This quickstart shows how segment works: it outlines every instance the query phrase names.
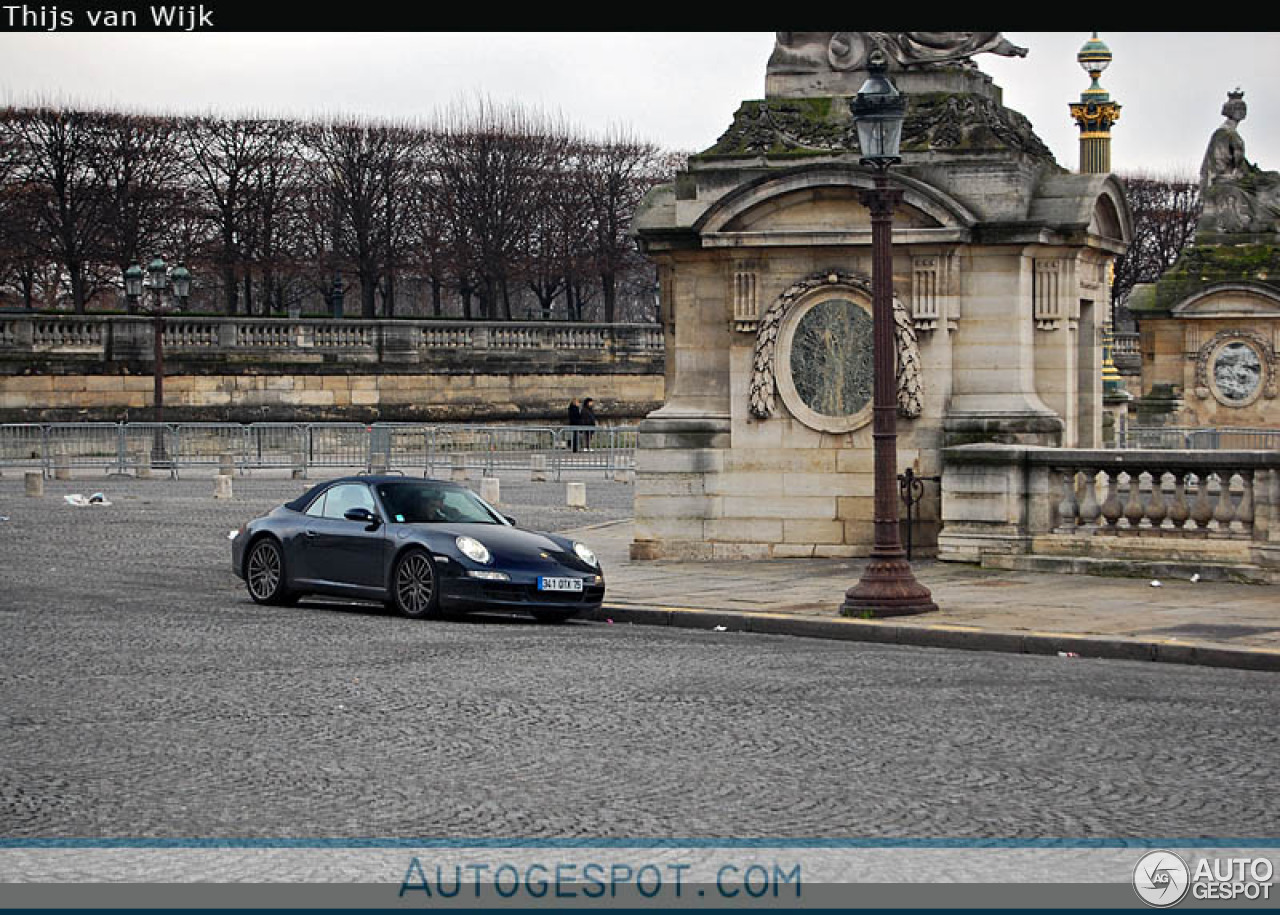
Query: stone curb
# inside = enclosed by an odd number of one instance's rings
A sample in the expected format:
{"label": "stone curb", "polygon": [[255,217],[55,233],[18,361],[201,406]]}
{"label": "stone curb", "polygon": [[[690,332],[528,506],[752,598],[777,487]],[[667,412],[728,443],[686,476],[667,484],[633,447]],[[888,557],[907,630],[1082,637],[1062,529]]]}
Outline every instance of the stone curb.
{"label": "stone curb", "polygon": [[1148,661],[1280,672],[1280,651],[1228,647],[1217,644],[1049,632],[996,630],[947,624],[906,623],[899,620],[866,620],[804,617],[784,614],[605,604],[600,610],[581,617],[590,620],[711,630],[721,626],[727,631],[955,649],[1057,656],[1064,652],[1088,658]]}

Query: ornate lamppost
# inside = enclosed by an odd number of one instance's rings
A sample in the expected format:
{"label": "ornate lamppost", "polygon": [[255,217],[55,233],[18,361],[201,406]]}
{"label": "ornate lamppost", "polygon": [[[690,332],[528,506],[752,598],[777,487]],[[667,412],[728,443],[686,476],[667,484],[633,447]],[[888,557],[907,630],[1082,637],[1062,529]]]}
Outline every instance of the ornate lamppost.
{"label": "ornate lamppost", "polygon": [[897,162],[907,103],[888,77],[885,57],[878,51],[873,53],[868,63],[869,77],[851,102],[862,155],[861,163],[875,169],[875,189],[862,192],[862,201],[871,213],[872,243],[874,503],[874,542],[868,565],[860,581],[846,592],[841,615],[880,617],[923,613],[938,610],[928,589],[915,580],[901,542],[898,511],[895,346],[893,311],[892,219],[895,206],[902,198],[902,190],[889,185],[888,168]]}
{"label": "ornate lamppost", "polygon": [[[154,420],[157,425],[152,450],[152,463],[157,464],[168,460],[164,444],[163,416],[164,402],[164,315],[182,307],[190,293],[191,274],[181,263],[170,271],[163,259],[157,257],[148,266],[145,273],[136,263],[124,271],[125,292],[131,304],[136,306],[143,296],[144,286],[148,292],[144,310],[151,315],[153,324],[153,338]],[[172,279],[171,301],[166,301],[164,293]]]}

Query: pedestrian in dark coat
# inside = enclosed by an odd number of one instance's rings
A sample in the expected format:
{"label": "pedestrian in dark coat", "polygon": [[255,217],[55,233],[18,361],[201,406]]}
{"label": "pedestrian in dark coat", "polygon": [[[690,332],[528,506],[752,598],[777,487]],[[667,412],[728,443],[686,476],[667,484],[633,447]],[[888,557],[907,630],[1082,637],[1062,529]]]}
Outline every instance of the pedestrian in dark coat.
{"label": "pedestrian in dark coat", "polygon": [[573,452],[578,452],[579,448],[579,433],[576,427],[582,426],[582,411],[577,398],[572,398],[568,407],[568,424],[570,427],[570,434]]}
{"label": "pedestrian in dark coat", "polygon": [[[594,410],[594,399],[589,397],[584,399],[581,410],[581,425],[591,427],[597,426],[597,421]],[[590,429],[584,432],[586,449],[590,450],[594,433]]]}

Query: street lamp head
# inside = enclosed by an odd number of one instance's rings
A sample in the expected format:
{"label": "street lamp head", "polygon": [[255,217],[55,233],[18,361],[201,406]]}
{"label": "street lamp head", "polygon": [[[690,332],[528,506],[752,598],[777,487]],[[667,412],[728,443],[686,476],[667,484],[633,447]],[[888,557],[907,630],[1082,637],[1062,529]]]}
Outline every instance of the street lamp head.
{"label": "street lamp head", "polygon": [[149,284],[152,289],[158,291],[163,290],[167,284],[167,266],[163,259],[157,257],[148,265],[147,270],[149,278]]}
{"label": "street lamp head", "polygon": [[144,274],[141,266],[135,263],[129,267],[124,272],[124,278],[125,292],[127,297],[132,300],[136,300],[141,297],[143,288]]}
{"label": "street lamp head", "polygon": [[870,56],[868,63],[869,76],[851,102],[852,114],[856,125],[863,163],[882,170],[901,160],[899,154],[902,126],[906,111],[906,102],[887,75],[887,63],[884,54],[877,49]]}
{"label": "street lamp head", "polygon": [[186,300],[190,293],[191,279],[191,273],[181,263],[172,270],[171,276],[173,287],[173,295],[181,302]]}

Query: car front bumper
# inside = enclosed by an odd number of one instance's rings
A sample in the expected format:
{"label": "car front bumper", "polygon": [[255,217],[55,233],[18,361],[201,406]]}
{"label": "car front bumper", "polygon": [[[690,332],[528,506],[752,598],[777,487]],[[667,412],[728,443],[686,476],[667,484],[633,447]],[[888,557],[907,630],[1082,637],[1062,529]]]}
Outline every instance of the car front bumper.
{"label": "car front bumper", "polygon": [[584,611],[600,608],[606,589],[602,579],[599,583],[585,582],[582,592],[543,591],[538,589],[536,580],[493,581],[459,576],[442,580],[440,594],[441,607],[453,610],[493,609],[533,611],[542,609],[563,611],[572,610]]}

